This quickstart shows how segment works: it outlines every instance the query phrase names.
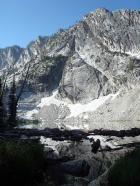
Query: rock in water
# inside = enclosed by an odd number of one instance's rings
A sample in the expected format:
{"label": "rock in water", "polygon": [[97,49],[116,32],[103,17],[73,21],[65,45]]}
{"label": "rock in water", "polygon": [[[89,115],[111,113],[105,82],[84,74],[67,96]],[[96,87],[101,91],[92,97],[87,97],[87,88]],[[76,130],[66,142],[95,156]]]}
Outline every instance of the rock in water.
{"label": "rock in water", "polygon": [[84,160],[76,160],[64,163],[61,165],[60,170],[64,171],[66,173],[73,174],[71,175],[76,175],[81,176],[79,175],[83,176],[81,175],[87,175],[90,169],[90,167],[86,161],[87,160],[82,159]]}
{"label": "rock in water", "polygon": [[92,146],[91,144],[92,150],[90,150],[94,153],[98,153],[97,152],[100,146],[100,140],[98,138],[95,143],[94,140]]}

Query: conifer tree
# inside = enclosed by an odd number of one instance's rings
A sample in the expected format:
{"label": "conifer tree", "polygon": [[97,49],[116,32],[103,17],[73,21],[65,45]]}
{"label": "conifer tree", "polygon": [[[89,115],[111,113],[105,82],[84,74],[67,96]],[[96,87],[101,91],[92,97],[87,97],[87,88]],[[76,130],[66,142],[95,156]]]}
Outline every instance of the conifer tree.
{"label": "conifer tree", "polygon": [[15,96],[16,92],[15,78],[15,74],[13,77],[13,79],[12,86],[10,91],[8,103],[8,120],[7,120],[10,124],[14,125],[16,122],[16,113],[17,109],[15,108],[17,108],[16,99],[16,94]]}
{"label": "conifer tree", "polygon": [[4,121],[3,114],[3,97],[2,90],[3,86],[2,88],[2,82],[0,77],[0,125],[2,125]]}

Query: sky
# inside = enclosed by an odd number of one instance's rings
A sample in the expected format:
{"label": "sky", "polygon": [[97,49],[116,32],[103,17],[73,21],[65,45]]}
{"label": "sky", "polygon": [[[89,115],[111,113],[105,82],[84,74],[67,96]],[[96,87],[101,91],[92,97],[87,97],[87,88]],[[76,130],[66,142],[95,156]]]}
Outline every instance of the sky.
{"label": "sky", "polygon": [[17,45],[25,48],[31,41],[36,40],[38,36],[49,36],[56,32],[60,28],[65,29],[74,24],[78,21],[82,19],[85,14],[94,10],[100,7],[104,7],[109,10],[112,11],[119,9],[133,9],[140,10],[140,0],[0,0],[0,48],[4,48],[10,46]]}

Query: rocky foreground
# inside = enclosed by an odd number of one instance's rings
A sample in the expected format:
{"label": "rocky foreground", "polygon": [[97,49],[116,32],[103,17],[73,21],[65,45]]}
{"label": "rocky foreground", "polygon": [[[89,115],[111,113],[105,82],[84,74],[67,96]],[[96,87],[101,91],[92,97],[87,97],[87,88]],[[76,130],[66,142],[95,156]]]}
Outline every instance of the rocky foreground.
{"label": "rocky foreground", "polygon": [[[39,141],[45,145],[44,149],[47,153],[48,163],[47,173],[48,181],[51,185],[61,185],[65,183],[70,183],[75,186],[86,186],[104,185],[108,185],[107,178],[107,171],[110,166],[114,163],[116,159],[128,151],[128,149],[132,149],[140,146],[140,137],[139,139],[140,132],[140,128],[133,128],[130,130],[122,130],[118,131],[114,130],[109,130],[97,129],[85,131],[83,130],[61,130],[57,128],[53,129],[47,128],[43,130],[33,129],[21,129],[17,128],[13,129],[8,128],[6,129],[0,129],[0,138],[3,139],[7,138],[12,139],[15,141],[22,140],[33,141],[37,142]],[[133,139],[132,143],[128,142]]]}

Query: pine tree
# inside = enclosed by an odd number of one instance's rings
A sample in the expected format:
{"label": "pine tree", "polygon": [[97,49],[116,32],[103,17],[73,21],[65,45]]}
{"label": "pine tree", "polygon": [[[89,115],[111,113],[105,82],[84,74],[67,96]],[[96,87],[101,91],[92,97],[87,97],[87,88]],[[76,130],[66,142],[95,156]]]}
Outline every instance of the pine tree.
{"label": "pine tree", "polygon": [[3,86],[2,88],[2,82],[0,77],[0,126],[2,126],[4,122],[3,111],[4,110],[3,105],[3,97],[2,90]]}
{"label": "pine tree", "polygon": [[6,121],[10,122],[8,123],[13,125],[16,124],[16,115],[17,107],[15,93],[16,95],[16,89],[15,80],[15,76],[14,74],[13,79],[12,86],[10,91],[8,103],[8,109],[9,107],[8,112],[8,120]]}

